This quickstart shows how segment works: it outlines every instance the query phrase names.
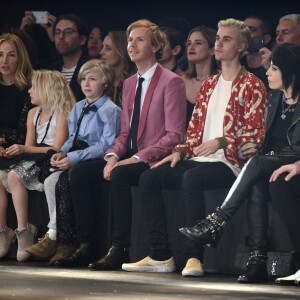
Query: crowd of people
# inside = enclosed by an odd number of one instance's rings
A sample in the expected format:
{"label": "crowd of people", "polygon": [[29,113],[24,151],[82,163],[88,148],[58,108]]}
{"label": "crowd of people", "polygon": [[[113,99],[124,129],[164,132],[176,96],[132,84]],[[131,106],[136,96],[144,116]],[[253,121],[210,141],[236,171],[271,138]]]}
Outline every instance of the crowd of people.
{"label": "crowd of people", "polygon": [[[17,260],[21,262],[33,258],[43,259],[58,267],[87,267],[91,270],[119,270],[142,272],[174,272],[176,268],[168,238],[168,227],[162,189],[180,190],[184,205],[184,227],[178,229],[186,239],[185,250],[186,263],[181,276],[200,277],[204,275],[203,261],[204,245],[216,247],[225,226],[243,203],[248,201],[247,212],[250,255],[245,273],[237,277],[240,283],[268,282],[267,261],[268,200],[273,202],[290,234],[294,251],[300,252],[299,230],[300,194],[300,15],[292,14],[281,17],[275,30],[263,17],[250,15],[244,21],[231,18],[219,21],[215,29],[201,24],[186,31],[178,23],[165,20],[160,26],[145,18],[135,21],[125,30],[106,32],[96,23],[89,30],[80,17],[70,14],[55,16],[48,13],[48,24],[42,24],[49,55],[44,57],[33,34],[37,24],[32,12],[26,10],[19,29],[7,26],[1,29],[0,46],[0,258],[6,257],[14,240],[18,242]],[[149,241],[149,255],[140,261],[131,263],[129,256],[132,218],[132,197],[131,190],[132,186],[139,186],[142,216],[147,226],[146,234]],[[100,260],[96,250],[98,242],[96,207],[99,200],[94,192],[102,184],[109,186],[113,220],[110,249]],[[49,212],[48,232],[36,242],[37,227],[29,222],[28,203],[30,189],[45,193]],[[227,187],[229,191],[222,205],[205,218],[204,191]],[[17,229],[9,228],[6,209],[11,198],[16,212]],[[275,281],[281,284],[300,284],[300,271]]]}

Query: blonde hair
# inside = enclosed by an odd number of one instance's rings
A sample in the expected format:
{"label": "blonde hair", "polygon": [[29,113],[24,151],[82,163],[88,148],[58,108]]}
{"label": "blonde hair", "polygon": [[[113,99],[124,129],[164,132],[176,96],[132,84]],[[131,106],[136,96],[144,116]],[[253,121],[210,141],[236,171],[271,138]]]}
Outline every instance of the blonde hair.
{"label": "blonde hair", "polygon": [[37,97],[41,99],[41,102],[49,107],[52,113],[63,114],[68,117],[70,112],[72,108],[75,103],[75,98],[64,76],[59,71],[43,70],[33,71],[32,85],[35,90]]}
{"label": "blonde hair", "polygon": [[158,60],[162,57],[163,53],[163,49],[165,45],[164,35],[163,34],[159,26],[152,22],[146,19],[140,19],[130,24],[127,29],[126,33],[128,38],[132,29],[138,27],[142,27],[146,28],[149,34],[151,42],[154,47],[158,47],[158,50],[155,55],[157,60]]}
{"label": "blonde hair", "polygon": [[81,84],[81,82],[82,78],[92,71],[98,71],[102,80],[103,88],[104,93],[109,97],[112,98],[114,91],[114,87],[115,73],[111,66],[105,61],[104,60],[96,59],[92,59],[85,63],[81,68],[78,75],[78,83]]}
{"label": "blonde hair", "polygon": [[[13,46],[15,53],[16,51],[16,56],[18,60],[17,68],[15,74],[15,83],[18,88],[18,89],[22,90],[29,87],[31,82],[32,74],[33,70],[27,50],[24,44],[21,39],[17,35],[9,33],[5,33],[0,36],[0,45],[4,42],[9,42]],[[3,80],[1,73],[0,75],[0,79]]]}
{"label": "blonde hair", "polygon": [[219,21],[218,24],[218,28],[223,27],[229,27],[237,29],[239,32],[239,42],[240,44],[244,43],[246,45],[246,49],[248,48],[250,37],[250,32],[249,28],[246,23],[240,20],[230,18],[228,19]]}

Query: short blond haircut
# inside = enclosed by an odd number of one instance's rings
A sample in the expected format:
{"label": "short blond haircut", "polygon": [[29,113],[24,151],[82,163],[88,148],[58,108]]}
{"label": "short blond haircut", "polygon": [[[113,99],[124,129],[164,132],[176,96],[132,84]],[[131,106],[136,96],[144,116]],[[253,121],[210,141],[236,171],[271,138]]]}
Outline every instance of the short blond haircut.
{"label": "short blond haircut", "polygon": [[[13,47],[17,57],[18,61],[17,68],[15,74],[15,83],[18,88],[18,89],[22,90],[27,88],[30,86],[32,75],[33,70],[27,50],[24,44],[21,39],[21,38],[14,34],[9,33],[5,33],[0,36],[0,45],[4,42],[6,41],[10,43]],[[0,78],[2,81],[2,76],[0,73]]]}
{"label": "short blond haircut", "polygon": [[249,28],[246,23],[240,20],[239,20],[231,18],[228,19],[219,21],[218,24],[218,28],[223,27],[229,27],[237,29],[239,32],[239,44],[244,43],[246,46],[247,49],[249,45],[250,36],[250,32]]}
{"label": "short blond haircut", "polygon": [[33,71],[32,85],[35,90],[37,96],[45,106],[46,105],[49,107],[52,113],[63,114],[68,117],[71,110],[76,101],[68,83],[63,75],[59,71],[43,70]]}
{"label": "short blond haircut", "polygon": [[145,19],[141,19],[134,22],[129,25],[126,32],[127,34],[127,38],[128,38],[132,29],[138,27],[142,27],[146,28],[149,34],[151,42],[154,47],[158,47],[158,50],[155,55],[157,60],[158,60],[162,57],[163,53],[163,49],[165,45],[164,35],[163,34],[159,26],[149,20]]}
{"label": "short blond haircut", "polygon": [[106,95],[111,98],[113,96],[114,90],[115,73],[111,66],[105,61],[104,60],[96,59],[92,59],[85,63],[81,68],[78,75],[78,83],[81,84],[81,82],[82,78],[92,71],[98,71],[102,80],[103,86],[103,90]]}

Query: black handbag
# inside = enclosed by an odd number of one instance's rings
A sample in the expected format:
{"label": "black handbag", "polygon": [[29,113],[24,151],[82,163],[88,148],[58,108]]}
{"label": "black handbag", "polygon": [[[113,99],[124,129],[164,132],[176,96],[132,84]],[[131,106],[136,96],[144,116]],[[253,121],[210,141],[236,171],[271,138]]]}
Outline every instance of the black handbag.
{"label": "black handbag", "polygon": [[[300,253],[291,251],[293,252],[268,252],[268,256],[267,267],[269,277],[274,278],[283,277],[288,276],[296,272],[300,267]],[[235,263],[234,264],[237,269],[245,270],[250,254],[248,253],[241,252],[236,255]]]}

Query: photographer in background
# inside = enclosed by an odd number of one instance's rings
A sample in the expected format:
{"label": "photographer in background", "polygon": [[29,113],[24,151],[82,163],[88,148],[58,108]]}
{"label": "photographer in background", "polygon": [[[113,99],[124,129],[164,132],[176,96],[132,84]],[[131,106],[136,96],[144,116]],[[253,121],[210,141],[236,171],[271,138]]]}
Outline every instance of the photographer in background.
{"label": "photographer in background", "polygon": [[242,63],[248,71],[256,75],[264,84],[267,89],[269,89],[268,82],[265,69],[262,65],[262,57],[258,50],[264,47],[271,49],[272,35],[272,28],[270,24],[266,20],[259,16],[252,15],[247,17],[244,21],[249,28],[250,32],[250,39],[249,46],[247,50],[247,53],[243,59]]}
{"label": "photographer in background", "polygon": [[[276,30],[276,44],[279,45],[285,43],[291,43],[296,45],[300,45],[300,14],[289,14],[280,18]],[[258,52],[261,54],[262,58],[262,66],[267,70],[269,69],[270,65],[270,58],[272,53],[270,49],[264,47]]]}
{"label": "photographer in background", "polygon": [[59,54],[57,52],[54,44],[53,25],[56,21],[56,17],[48,12],[44,11],[35,11],[37,12],[29,11],[25,11],[24,16],[21,21],[20,28],[23,32],[30,36],[31,40],[33,40],[34,46],[36,50],[37,54],[31,55],[33,59],[32,63],[35,69],[47,68],[51,63],[59,58]]}

